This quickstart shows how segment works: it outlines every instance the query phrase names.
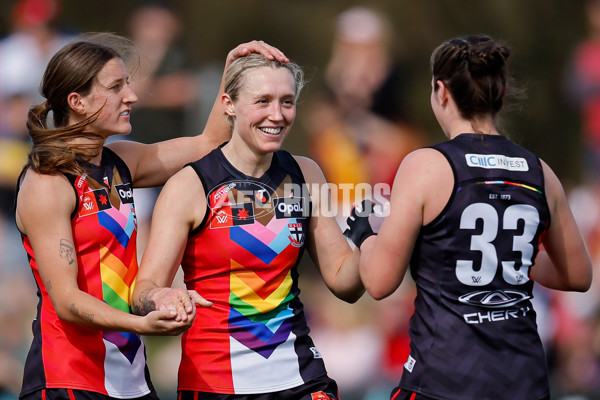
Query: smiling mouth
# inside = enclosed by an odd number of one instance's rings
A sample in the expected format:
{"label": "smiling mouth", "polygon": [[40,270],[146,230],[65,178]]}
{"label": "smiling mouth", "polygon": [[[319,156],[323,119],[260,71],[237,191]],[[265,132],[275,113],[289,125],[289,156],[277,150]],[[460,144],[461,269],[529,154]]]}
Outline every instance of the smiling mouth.
{"label": "smiling mouth", "polygon": [[125,111],[123,112],[122,112],[118,115],[123,116],[128,116],[130,115],[130,111]]}
{"label": "smiling mouth", "polygon": [[269,135],[275,135],[273,136],[279,135],[282,131],[283,128],[279,127],[281,128],[259,128],[261,131]]}

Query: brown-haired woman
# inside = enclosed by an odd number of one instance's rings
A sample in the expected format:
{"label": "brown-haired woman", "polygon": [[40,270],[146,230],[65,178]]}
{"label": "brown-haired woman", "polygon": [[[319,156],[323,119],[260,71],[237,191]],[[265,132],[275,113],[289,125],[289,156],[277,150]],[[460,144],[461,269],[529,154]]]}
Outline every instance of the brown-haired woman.
{"label": "brown-haired woman", "polygon": [[[418,289],[410,328],[411,346],[399,386],[392,393],[392,399],[549,399],[549,388],[545,354],[537,331],[536,315],[531,302],[534,281],[553,289],[583,291],[590,287],[592,276],[590,260],[558,179],[549,167],[535,155],[499,134],[496,120],[507,90],[506,61],[510,53],[507,47],[486,36],[469,36],[450,40],[437,47],[431,58],[432,76],[431,107],[448,141],[411,153],[399,167],[391,195],[389,216],[384,220],[378,235],[366,237],[371,232],[366,217],[360,216],[350,221],[352,238],[365,238],[361,246],[360,274],[367,290],[375,299],[383,299],[395,291],[402,282],[409,265]],[[539,252],[542,243],[546,252]]]}
{"label": "brown-haired woman", "polygon": [[[33,146],[18,185],[16,219],[38,288],[38,313],[33,325],[34,339],[26,362],[21,399],[69,399],[156,398],[146,367],[144,346],[138,335],[176,335],[188,328],[195,314],[192,302],[185,290],[167,290],[158,311],[142,317],[130,314],[130,297],[138,268],[136,256],[136,222],[132,188],[161,185],[187,162],[205,154],[230,136],[227,124],[222,122],[220,103],[216,103],[203,135],[148,145],[127,141],[104,144],[109,136],[130,133],[130,115],[137,98],[129,86],[129,74],[124,62],[131,45],[125,38],[109,34],[90,36],[65,46],[49,62],[40,88],[46,102],[31,109],[27,123]],[[285,60],[285,55],[263,42],[254,41],[237,47],[228,54],[226,68],[237,58],[258,51],[268,57]],[[195,301],[202,304],[202,298],[192,293]]]}

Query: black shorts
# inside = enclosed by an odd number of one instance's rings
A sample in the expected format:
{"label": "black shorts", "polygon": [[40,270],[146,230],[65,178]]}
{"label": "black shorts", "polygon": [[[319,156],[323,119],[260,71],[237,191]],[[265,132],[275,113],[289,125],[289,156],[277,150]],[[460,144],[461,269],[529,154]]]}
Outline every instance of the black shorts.
{"label": "black shorts", "polygon": [[239,395],[231,394],[220,394],[203,392],[183,391],[178,391],[178,400],[339,400],[338,386],[335,381],[325,375],[297,387],[281,391],[268,393]]}
{"label": "black shorts", "polygon": [[392,390],[390,397],[391,400],[437,400],[418,393],[404,390],[398,387],[397,387]]}
{"label": "black shorts", "polygon": [[[99,393],[90,391],[65,389],[42,389],[20,397],[20,400],[122,400]],[[159,398],[153,389],[150,393],[144,396],[127,400],[159,400]]]}
{"label": "black shorts", "polygon": [[[438,400],[418,393],[404,390],[396,386],[392,391],[390,399],[393,400]],[[549,396],[542,400],[550,400]]]}

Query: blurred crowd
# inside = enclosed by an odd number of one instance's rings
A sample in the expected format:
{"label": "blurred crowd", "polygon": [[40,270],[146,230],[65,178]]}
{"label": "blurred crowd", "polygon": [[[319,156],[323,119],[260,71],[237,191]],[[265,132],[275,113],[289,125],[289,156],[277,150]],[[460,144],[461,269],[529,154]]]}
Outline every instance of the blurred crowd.
{"label": "blurred crowd", "polygon": [[[332,22],[333,40],[327,65],[321,66],[323,84],[298,109],[298,122],[307,133],[309,155],[322,167],[328,181],[337,185],[362,183],[391,185],[396,170],[405,155],[417,148],[431,144],[428,135],[411,119],[406,106],[411,100],[407,95],[407,87],[411,82],[410,69],[395,47],[393,23],[375,10],[363,7],[353,7],[343,12]],[[17,0],[12,11],[12,31],[0,40],[0,400],[15,400],[20,389],[23,364],[31,339],[31,325],[37,303],[35,284],[14,223],[13,206],[15,183],[26,158],[29,146],[25,122],[29,106],[40,101],[38,88],[46,63],[53,54],[74,36],[61,31],[55,23],[59,8],[58,0]],[[412,313],[414,289],[409,278],[395,294],[378,303],[365,295],[357,304],[349,305],[334,298],[322,284],[310,262],[302,263],[301,297],[305,305],[313,338],[324,357],[330,375],[337,380],[344,400],[388,400],[390,391],[398,382],[408,355],[408,321]],[[152,3],[136,10],[129,18],[128,34],[139,46],[142,58],[132,84],[139,98],[132,116],[132,138],[147,143],[198,132],[216,93],[219,77],[210,66],[192,65],[179,39],[183,26],[176,13],[163,4]],[[535,300],[540,332],[547,350],[554,398],[561,400],[600,400],[600,285],[595,278],[592,289],[584,294],[564,293],[537,288]],[[568,195],[595,265],[600,266],[600,61],[600,0],[587,0],[585,5],[589,23],[589,36],[576,46],[565,68],[565,94],[573,111],[581,113],[582,172],[585,177]],[[164,399],[175,399],[176,375],[180,352],[178,338],[146,337],[150,370],[157,390]],[[157,189],[149,189],[135,193],[142,252]],[[337,194],[340,225],[344,223],[355,198]]]}

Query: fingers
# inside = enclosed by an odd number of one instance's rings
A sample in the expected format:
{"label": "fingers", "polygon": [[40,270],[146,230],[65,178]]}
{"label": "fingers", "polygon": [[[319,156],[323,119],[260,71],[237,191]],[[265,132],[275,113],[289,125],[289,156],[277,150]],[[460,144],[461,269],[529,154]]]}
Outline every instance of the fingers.
{"label": "fingers", "polygon": [[210,307],[214,304],[211,301],[207,300],[200,295],[194,290],[188,290],[188,294],[191,299],[194,303],[199,305],[203,307]]}
{"label": "fingers", "polygon": [[273,60],[277,60],[281,62],[289,62],[289,60],[284,53],[275,47],[268,44],[263,41],[254,40],[250,42],[241,44],[234,49],[230,53],[231,61],[241,57],[249,55],[251,53],[259,53],[263,55],[268,59]]}
{"label": "fingers", "polygon": [[149,331],[145,334],[152,335],[170,335],[172,336],[181,334],[192,326],[193,319],[189,319],[186,321],[178,321],[172,317],[175,310],[164,309],[151,312],[144,317],[148,319],[150,326]]}
{"label": "fingers", "polygon": [[195,306],[188,295],[186,290],[182,288],[170,289],[172,288],[162,288],[160,293],[157,293],[155,300],[156,310],[163,311],[168,311],[170,316],[177,321],[187,321],[189,318],[189,314],[193,312],[195,308]]}

